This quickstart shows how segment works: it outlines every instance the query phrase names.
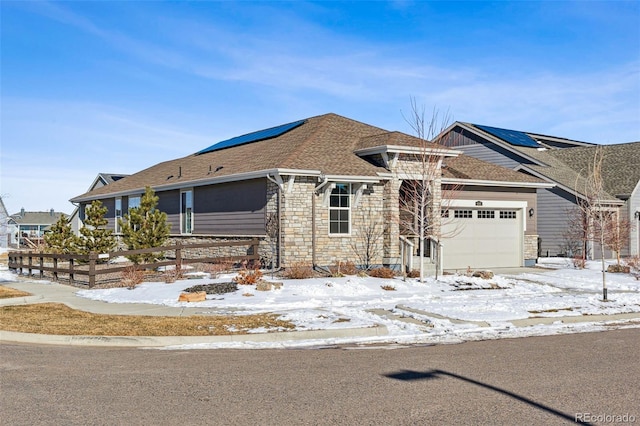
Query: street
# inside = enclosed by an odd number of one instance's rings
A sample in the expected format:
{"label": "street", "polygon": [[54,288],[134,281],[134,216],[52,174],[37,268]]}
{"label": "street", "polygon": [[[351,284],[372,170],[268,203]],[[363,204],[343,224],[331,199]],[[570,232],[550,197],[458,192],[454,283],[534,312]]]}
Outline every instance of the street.
{"label": "street", "polygon": [[307,350],[211,350],[167,351],[152,349],[101,348],[0,344],[1,391],[0,396],[0,420],[5,425],[206,425],[368,424],[372,425],[453,424],[530,425],[569,424],[577,420],[595,424],[615,420],[640,422],[640,364],[637,358],[640,348],[640,328],[604,332],[472,342],[462,344],[403,348],[399,349],[350,347]]}

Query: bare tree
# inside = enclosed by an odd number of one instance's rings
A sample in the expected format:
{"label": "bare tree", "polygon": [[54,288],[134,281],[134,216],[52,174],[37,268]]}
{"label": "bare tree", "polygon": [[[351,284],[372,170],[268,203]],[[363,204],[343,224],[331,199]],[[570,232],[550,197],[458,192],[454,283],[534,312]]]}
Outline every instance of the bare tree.
{"label": "bare tree", "polygon": [[[401,231],[419,239],[419,253],[422,258],[426,249],[425,244],[431,241],[435,247],[435,255],[437,262],[441,261],[438,256],[441,240],[446,237],[443,233],[442,228],[443,221],[449,217],[448,212],[454,188],[446,189],[447,197],[443,197],[443,193],[441,181],[442,173],[442,166],[445,150],[439,143],[438,138],[449,125],[451,118],[448,112],[442,115],[435,109],[428,120],[425,116],[425,107],[417,105],[415,98],[411,98],[411,115],[404,117],[419,140],[418,149],[412,154],[405,154],[399,171],[403,180],[400,190],[400,223]],[[420,265],[420,282],[424,282],[424,266],[421,260]],[[439,263],[436,263],[436,279],[437,277]]]}
{"label": "bare tree", "polygon": [[575,207],[566,211],[567,219],[567,226],[563,233],[563,245],[559,248],[569,256],[573,257],[575,266],[579,266],[583,268],[589,255],[589,224],[581,208]]}
{"label": "bare tree", "polygon": [[616,253],[617,266],[621,266],[621,251],[629,245],[629,235],[633,228],[632,224],[628,219],[620,217],[618,214],[610,214],[608,219],[604,225],[604,245]]}
{"label": "bare tree", "polygon": [[383,242],[384,226],[383,222],[378,216],[374,216],[369,209],[360,211],[361,218],[356,222],[362,224],[353,230],[354,234],[349,241],[350,247],[357,259],[359,266],[366,270],[371,269],[374,265],[375,260],[381,258],[383,253]]}
{"label": "bare tree", "polygon": [[604,153],[602,147],[598,146],[595,150],[593,158],[584,172],[583,179],[578,178],[576,186],[577,192],[583,195],[578,200],[578,206],[582,212],[587,224],[586,234],[589,241],[593,241],[597,243],[600,249],[601,255],[603,301],[607,301],[606,271],[604,255],[604,250],[607,245],[607,234],[611,228],[610,222],[614,219],[616,208],[612,207],[610,202],[608,202],[604,187],[602,171],[603,167]]}

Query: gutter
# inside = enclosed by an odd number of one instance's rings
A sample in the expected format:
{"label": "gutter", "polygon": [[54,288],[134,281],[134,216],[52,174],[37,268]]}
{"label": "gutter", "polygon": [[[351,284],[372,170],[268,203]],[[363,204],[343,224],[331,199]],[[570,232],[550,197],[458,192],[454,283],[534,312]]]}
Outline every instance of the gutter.
{"label": "gutter", "polygon": [[554,183],[521,182],[505,181],[495,181],[476,179],[447,178],[442,177],[441,182],[443,184],[458,184],[462,185],[485,186],[508,187],[535,188],[551,188],[557,185]]}

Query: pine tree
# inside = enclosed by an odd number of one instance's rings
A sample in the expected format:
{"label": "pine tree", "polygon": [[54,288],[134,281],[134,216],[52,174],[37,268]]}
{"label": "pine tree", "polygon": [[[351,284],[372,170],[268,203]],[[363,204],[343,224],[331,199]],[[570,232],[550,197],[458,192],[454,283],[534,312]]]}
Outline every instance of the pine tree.
{"label": "pine tree", "polygon": [[[124,220],[120,220],[119,224],[123,235],[123,240],[129,250],[135,250],[162,246],[167,241],[170,231],[170,225],[166,223],[167,218],[167,214],[156,209],[159,198],[150,187],[146,187],[145,193],[141,198],[139,207],[133,208],[128,213],[124,215]],[[135,263],[139,263],[141,259],[148,263],[158,259],[163,253],[148,253],[146,254],[129,256],[129,259]]]}
{"label": "pine tree", "polygon": [[83,254],[88,254],[92,252],[101,253],[106,253],[114,249],[117,243],[115,238],[112,234],[113,231],[105,228],[108,222],[104,217],[108,209],[102,206],[102,202],[96,199],[92,204],[86,207],[85,214],[84,224],[80,231],[80,235],[78,246],[78,251]]}
{"label": "pine tree", "polygon": [[78,243],[78,237],[74,235],[72,228],[67,216],[61,215],[57,222],[51,226],[49,231],[45,234],[44,239],[48,250],[54,253],[60,253],[67,254],[76,252]]}

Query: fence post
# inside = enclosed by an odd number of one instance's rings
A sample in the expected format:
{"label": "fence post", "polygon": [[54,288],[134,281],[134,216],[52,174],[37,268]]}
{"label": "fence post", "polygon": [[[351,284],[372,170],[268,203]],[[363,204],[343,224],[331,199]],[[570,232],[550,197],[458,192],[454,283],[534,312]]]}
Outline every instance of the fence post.
{"label": "fence post", "polygon": [[97,261],[98,256],[96,252],[90,252],[89,257],[89,288],[92,288],[95,284],[96,260]]}
{"label": "fence post", "polygon": [[43,257],[42,254],[39,259],[39,267],[40,265],[39,277],[41,280],[44,276],[44,272],[43,268],[44,264]]}
{"label": "fence post", "polygon": [[182,267],[182,243],[183,242],[179,241],[176,244],[176,257],[175,255],[176,261],[176,273],[180,273],[178,272],[181,271]]}
{"label": "fence post", "polygon": [[33,265],[33,255],[32,251],[29,251],[28,254],[28,274],[31,278],[32,275]]}
{"label": "fence post", "polygon": [[54,282],[57,282],[58,280],[58,259],[55,255],[53,258],[53,269],[54,267],[53,276]]}
{"label": "fence post", "polygon": [[69,261],[69,280],[70,284],[73,284],[74,282],[74,260],[76,260],[72,257]]}

